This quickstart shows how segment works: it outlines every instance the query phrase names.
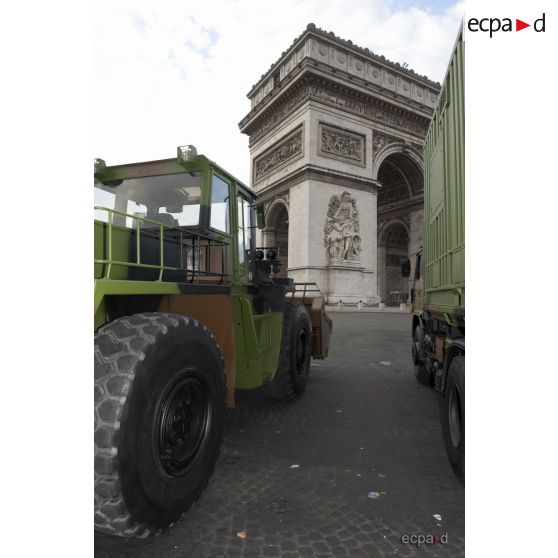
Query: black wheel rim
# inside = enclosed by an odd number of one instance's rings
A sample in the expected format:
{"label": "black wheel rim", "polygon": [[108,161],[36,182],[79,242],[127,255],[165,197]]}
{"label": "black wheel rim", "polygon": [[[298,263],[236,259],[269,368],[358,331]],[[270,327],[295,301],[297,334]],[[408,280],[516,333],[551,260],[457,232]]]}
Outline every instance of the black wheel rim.
{"label": "black wheel rim", "polygon": [[460,392],[458,386],[455,384],[451,387],[449,395],[448,418],[450,440],[454,448],[458,448],[460,446],[462,437],[462,414]]}
{"label": "black wheel rim", "polygon": [[308,336],[307,332],[305,328],[301,328],[298,333],[297,339],[296,350],[296,365],[297,373],[301,375],[305,373],[306,369],[307,358],[308,350]]}
{"label": "black wheel rim", "polygon": [[206,382],[202,374],[195,370],[187,370],[179,373],[169,385],[161,397],[155,417],[155,450],[160,467],[168,474],[172,476],[182,476],[189,470],[207,440],[210,428],[211,418],[211,405]]}

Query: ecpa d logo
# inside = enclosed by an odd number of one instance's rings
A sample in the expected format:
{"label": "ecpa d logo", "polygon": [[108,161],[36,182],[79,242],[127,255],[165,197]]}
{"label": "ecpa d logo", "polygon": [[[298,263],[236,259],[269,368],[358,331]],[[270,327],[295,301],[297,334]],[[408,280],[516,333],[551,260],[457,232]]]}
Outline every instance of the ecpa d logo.
{"label": "ecpa d logo", "polygon": [[[493,34],[500,31],[505,32],[510,32],[514,31],[512,22],[512,18],[484,18],[480,19],[476,18],[470,18],[468,21],[468,30],[472,32],[489,32],[491,39]],[[545,32],[545,12],[542,16],[534,21],[532,27],[535,32]],[[529,27],[532,25],[516,18],[515,21],[515,31],[520,31]]]}

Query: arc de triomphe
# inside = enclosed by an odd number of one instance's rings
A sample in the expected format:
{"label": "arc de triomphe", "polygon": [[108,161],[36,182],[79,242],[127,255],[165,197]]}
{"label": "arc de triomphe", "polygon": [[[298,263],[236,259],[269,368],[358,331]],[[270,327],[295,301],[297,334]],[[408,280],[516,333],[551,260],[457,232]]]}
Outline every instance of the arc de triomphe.
{"label": "arc de triomphe", "polygon": [[423,210],[422,145],[439,93],[439,85],[399,64],[394,63],[309,24],[306,29],[248,92],[252,109],[239,125],[242,132],[249,135],[251,159],[251,184],[266,209],[266,227],[258,240],[262,246],[278,246],[284,274],[294,278],[296,282],[316,282],[332,304],[340,300],[347,302],[397,302],[404,299],[410,285],[400,275],[400,257],[414,252],[422,243]]}

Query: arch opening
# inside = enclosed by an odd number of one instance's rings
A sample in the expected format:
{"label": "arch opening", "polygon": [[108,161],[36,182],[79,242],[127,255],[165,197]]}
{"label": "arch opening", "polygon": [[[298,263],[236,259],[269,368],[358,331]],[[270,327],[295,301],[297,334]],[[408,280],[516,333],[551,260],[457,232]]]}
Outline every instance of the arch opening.
{"label": "arch opening", "polygon": [[415,160],[402,151],[387,156],[379,166],[377,178],[382,187],[378,194],[378,293],[382,301],[389,305],[395,305],[408,302],[410,293],[411,282],[401,276],[401,260],[418,250],[422,243],[423,205],[423,196],[424,186],[422,170]]}
{"label": "arch opening", "polygon": [[409,200],[417,196],[422,196],[424,187],[422,170],[418,166],[411,158],[403,153],[396,153],[388,156],[382,162],[378,171],[377,181],[383,186],[378,195],[378,211],[380,212],[402,201]]}
{"label": "arch opening", "polygon": [[288,244],[289,222],[289,216],[287,207],[283,203],[279,203],[269,209],[267,220],[265,235],[266,238],[265,247],[277,247],[281,265],[279,273],[275,274],[276,277],[287,277],[288,259]]}
{"label": "arch opening", "polygon": [[409,235],[405,226],[398,221],[388,225],[383,231],[378,243],[379,253],[379,293],[382,301],[388,305],[396,305],[407,302],[408,294],[408,279],[403,278],[401,272],[401,260],[409,255]]}

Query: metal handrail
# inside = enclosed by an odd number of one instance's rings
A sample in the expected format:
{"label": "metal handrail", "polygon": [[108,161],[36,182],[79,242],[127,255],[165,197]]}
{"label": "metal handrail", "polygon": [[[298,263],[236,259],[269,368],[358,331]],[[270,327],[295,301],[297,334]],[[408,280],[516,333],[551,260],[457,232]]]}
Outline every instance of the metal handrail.
{"label": "metal handrail", "polygon": [[[203,233],[178,226],[170,226],[147,218],[100,206],[94,206],[95,210],[104,211],[108,214],[107,257],[103,259],[95,259],[94,264],[102,264],[107,266],[104,278],[110,279],[113,266],[119,266],[159,270],[158,278],[154,281],[162,282],[164,271],[185,272],[185,282],[199,282],[200,277],[221,277],[221,283],[230,274],[211,270],[213,259],[211,255],[212,250],[218,247],[222,248],[221,253],[221,269],[226,270],[227,261],[225,248],[230,243],[221,241]],[[126,227],[126,229],[136,232],[136,255],[135,262],[129,261],[115,260],[113,256],[113,235],[114,215],[132,218],[136,222],[132,228]],[[179,267],[164,265],[165,231],[175,231],[179,233],[179,238],[166,239],[178,242],[180,246],[180,261],[184,265],[184,247],[192,252],[191,267]],[[159,264],[149,264],[141,262],[141,236],[155,238],[159,233]],[[158,228],[158,233],[152,230],[141,230],[141,223],[148,223],[154,225]],[[206,259],[206,264],[209,269],[201,269],[202,248]],[[201,244],[204,240],[208,244]]]}
{"label": "metal handrail", "polygon": [[[317,293],[322,296],[321,290],[316,282],[303,282],[305,283],[299,282],[301,283],[294,283],[294,290],[289,293],[293,298],[297,293],[302,293],[302,298],[305,298],[307,293]],[[310,289],[309,287],[312,286],[316,288]],[[303,288],[297,288],[299,287],[305,287]]]}

